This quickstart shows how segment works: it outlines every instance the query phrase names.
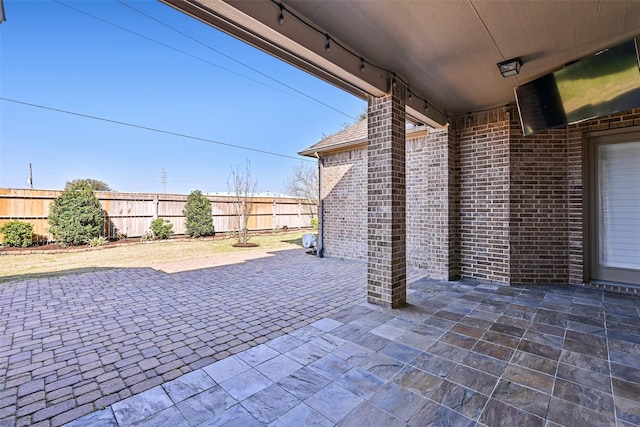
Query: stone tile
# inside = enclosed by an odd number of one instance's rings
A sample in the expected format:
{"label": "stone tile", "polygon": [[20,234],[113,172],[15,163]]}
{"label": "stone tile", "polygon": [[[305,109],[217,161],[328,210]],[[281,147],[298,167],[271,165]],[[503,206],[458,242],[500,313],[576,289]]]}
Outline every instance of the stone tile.
{"label": "stone tile", "polygon": [[613,414],[609,415],[590,410],[584,407],[555,397],[551,397],[547,417],[548,420],[564,426],[608,426],[612,427],[615,426],[615,419]]}
{"label": "stone tile", "polygon": [[347,342],[342,346],[333,351],[332,354],[343,359],[352,364],[357,364],[375,352],[368,348],[351,342]]}
{"label": "stone tile", "polygon": [[426,349],[426,352],[433,354],[451,361],[458,362],[462,360],[467,354],[468,350],[459,347],[453,346],[443,342],[439,341]]}
{"label": "stone tile", "polygon": [[544,419],[494,399],[490,399],[479,420],[480,422],[489,426],[517,426],[538,427],[542,427],[546,424]]}
{"label": "stone tile", "polygon": [[272,381],[254,369],[250,369],[220,383],[220,386],[239,402],[267,387],[272,384]]}
{"label": "stone tile", "polygon": [[490,343],[513,349],[517,348],[520,342],[520,338],[490,330],[488,330],[482,337],[481,339]]}
{"label": "stone tile", "polygon": [[352,340],[354,343],[365,347],[375,351],[379,350],[390,343],[391,341],[378,335],[370,333],[366,333],[357,337]]}
{"label": "stone tile", "polygon": [[453,332],[477,339],[481,337],[486,331],[484,328],[477,327],[469,325],[462,323],[458,323],[450,329]]}
{"label": "stone tile", "polygon": [[185,419],[175,406],[171,406],[135,424],[138,427],[152,427],[161,426],[184,427],[190,427],[190,424]]}
{"label": "stone tile", "polygon": [[520,351],[516,351],[510,361],[510,363],[514,364],[539,372],[549,375],[555,375],[558,363],[555,361],[529,353]]}
{"label": "stone tile", "polygon": [[252,367],[241,359],[235,356],[231,356],[207,366],[202,369],[218,383],[220,383],[233,377],[240,373],[245,372]]}
{"label": "stone tile", "polygon": [[115,416],[111,407],[93,412],[66,424],[65,427],[92,427],[96,426],[105,427],[117,427],[118,425]]}
{"label": "stone tile", "polygon": [[412,366],[406,366],[391,380],[395,383],[413,392],[428,398],[438,386],[442,382],[442,378],[428,373]]}
{"label": "stone tile", "polygon": [[380,353],[402,362],[405,363],[409,363],[413,361],[418,355],[422,353],[421,351],[412,347],[394,342],[392,342],[386,346],[379,351]]}
{"label": "stone tile", "polygon": [[255,369],[271,380],[275,382],[302,368],[301,364],[291,359],[284,355],[279,355],[255,367]]}
{"label": "stone tile", "polygon": [[560,363],[555,377],[600,390],[606,392],[610,392],[611,388],[611,380],[609,376],[563,363]]}
{"label": "stone tile", "polygon": [[412,331],[408,331],[398,337],[394,341],[397,343],[403,344],[409,346],[418,350],[423,351],[435,343],[434,339],[430,338]]}
{"label": "stone tile", "polygon": [[441,341],[459,347],[469,350],[474,346],[477,341],[477,339],[461,334],[456,333],[451,331],[449,331],[441,337]]}
{"label": "stone tile", "polygon": [[323,334],[323,331],[314,327],[310,325],[308,325],[298,329],[297,329],[289,334],[304,341],[307,342]]}
{"label": "stone tile", "polygon": [[636,398],[635,400],[625,399],[626,398],[615,396],[615,408],[616,414],[618,421],[628,422],[630,426],[632,424],[635,426],[640,425],[640,404],[639,406]]}
{"label": "stone tile", "polygon": [[172,401],[160,385],[153,388],[142,393],[113,404],[112,409],[119,425],[125,425],[133,424],[142,420],[167,408],[172,405]]}
{"label": "stone tile", "polygon": [[406,330],[393,326],[386,324],[384,324],[371,330],[370,333],[377,335],[390,340],[394,340],[395,339],[406,332]]}
{"label": "stone tile", "polygon": [[496,359],[505,361],[509,361],[514,352],[512,348],[507,347],[482,340],[478,340],[472,349],[472,351],[486,355]]}
{"label": "stone tile", "polygon": [[539,391],[546,394],[551,394],[554,383],[554,378],[555,377],[515,365],[508,365],[502,376],[502,378]]}
{"label": "stone tile", "polygon": [[329,333],[326,333],[309,341],[310,344],[328,352],[332,351],[348,342],[344,339]]}
{"label": "stone tile", "polygon": [[488,396],[492,391],[498,381],[498,377],[468,367],[463,365],[457,365],[451,372],[447,378],[450,381],[466,387]]}
{"label": "stone tile", "polygon": [[333,353],[327,355],[308,365],[309,368],[323,376],[331,380],[335,380],[342,376],[344,373],[353,368],[354,365],[348,362],[344,359],[333,354]]}
{"label": "stone tile", "polygon": [[425,398],[392,382],[387,383],[372,395],[368,402],[382,409],[403,421],[408,421],[419,408],[423,405],[426,400]]}
{"label": "stone tile", "polygon": [[490,328],[492,331],[511,336],[517,338],[522,338],[524,334],[526,329],[519,327],[513,326],[508,324],[500,323],[498,322],[494,323]]}
{"label": "stone tile", "polygon": [[241,403],[244,408],[248,410],[251,415],[260,422],[266,425],[283,415],[291,409],[301,403],[300,400],[295,397],[276,384],[272,384],[248,398]]}
{"label": "stone tile", "polygon": [[636,344],[624,341],[613,339],[609,339],[609,357],[611,362],[629,366],[635,368],[640,369],[640,344]]}
{"label": "stone tile", "polygon": [[235,356],[241,359],[248,364],[253,367],[262,363],[279,355],[279,352],[273,349],[265,344],[262,344],[257,346],[239,353]]}
{"label": "stone tile", "polygon": [[302,426],[317,427],[330,427],[334,426],[334,423],[314,410],[304,403],[299,404],[280,417],[272,425],[275,427],[298,427]]}
{"label": "stone tile", "polygon": [[500,401],[508,405],[512,406],[543,418],[546,416],[548,408],[550,396],[548,395],[506,380],[500,380],[491,397]]}
{"label": "stone tile", "polygon": [[439,403],[457,412],[462,414],[471,419],[477,419],[480,415],[487,402],[489,397],[472,390],[453,383],[449,381],[444,380],[431,396],[431,400]]}
{"label": "stone tile", "polygon": [[460,363],[483,372],[485,372],[495,376],[501,376],[507,366],[507,362],[500,360],[478,353],[470,351]]}
{"label": "stone tile", "polygon": [[456,366],[455,362],[434,355],[429,353],[420,353],[410,364],[422,370],[440,377],[446,377],[451,370]]}
{"label": "stone tile", "polygon": [[283,335],[279,337],[269,341],[265,344],[277,351],[281,353],[285,353],[303,344],[305,341],[293,336],[289,335]]}
{"label": "stone tile", "polygon": [[517,349],[523,351],[547,358],[553,360],[558,360],[561,353],[560,349],[523,339]]}
{"label": "stone tile", "polygon": [[364,401],[361,398],[334,383],[333,382],[306,400],[305,403],[325,417],[335,423],[339,422],[356,407]]}
{"label": "stone tile", "polygon": [[330,332],[336,328],[343,325],[344,323],[338,321],[333,319],[328,318],[324,318],[310,324],[310,326],[314,327],[325,332]]}
{"label": "stone tile", "polygon": [[[319,359],[328,353],[328,351],[314,345],[309,342],[307,342],[285,353],[287,357],[305,366]],[[317,337],[310,337],[310,340],[315,338]]]}
{"label": "stone tile", "polygon": [[367,402],[365,402],[349,414],[343,421],[338,424],[341,427],[360,427],[364,426],[371,427],[404,427],[405,423],[392,415]]}
{"label": "stone tile", "polygon": [[212,418],[208,419],[203,423],[198,425],[198,427],[263,427],[263,424],[257,420],[243,407],[239,403]]}
{"label": "stone tile", "polygon": [[359,367],[353,367],[334,382],[347,390],[364,399],[368,398],[378,389],[383,385],[385,381],[371,372]]}
{"label": "stone tile", "polygon": [[557,397],[576,404],[599,412],[606,412],[613,413],[614,407],[613,396],[608,393],[560,379],[556,379],[553,391],[553,396]]}
{"label": "stone tile", "polygon": [[405,363],[403,363],[377,352],[358,363],[359,366],[371,372],[379,377],[387,380],[390,379],[401,370]]}
{"label": "stone tile", "polygon": [[173,402],[173,403],[177,403],[185,399],[201,392],[214,386],[215,382],[204,370],[200,369],[184,375],[174,380],[167,382],[162,386]]}
{"label": "stone tile", "polygon": [[614,363],[611,363],[611,373],[612,377],[619,378],[624,380],[631,381],[636,383],[640,383],[640,369],[632,368],[627,366]]}
{"label": "stone tile", "polygon": [[433,401],[427,401],[414,415],[409,421],[409,425],[413,427],[436,426],[465,427],[471,427],[475,425],[474,421],[452,410]]}
{"label": "stone tile", "polygon": [[[311,396],[329,384],[331,380],[308,367],[304,367],[279,380],[277,384],[287,391],[289,393],[301,400],[304,400]],[[336,358],[340,361],[343,359]]]}
{"label": "stone tile", "polygon": [[640,405],[640,383],[632,382],[617,378],[612,379],[613,388],[613,392],[616,397],[619,396],[631,400],[638,402]]}
{"label": "stone tile", "polygon": [[559,359],[559,361],[568,365],[606,375],[609,375],[610,371],[609,363],[605,360],[595,358],[582,354],[563,350]]}
{"label": "stone tile", "polygon": [[230,408],[236,404],[236,400],[221,387],[217,385],[213,387],[180,402],[176,406],[181,413],[191,425],[196,425],[216,416]]}

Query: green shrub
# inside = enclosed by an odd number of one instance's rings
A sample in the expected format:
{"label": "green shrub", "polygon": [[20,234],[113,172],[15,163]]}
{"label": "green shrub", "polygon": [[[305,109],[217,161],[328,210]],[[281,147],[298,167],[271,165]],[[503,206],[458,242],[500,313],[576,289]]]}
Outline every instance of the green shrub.
{"label": "green shrub", "polygon": [[183,211],[183,214],[186,218],[186,233],[191,237],[211,236],[215,235],[215,230],[212,217],[212,212],[211,201],[202,194],[200,190],[195,190],[188,196],[186,205]]}
{"label": "green shrub", "polygon": [[311,218],[310,222],[310,226],[315,229],[318,229],[319,223],[318,218],[316,217],[312,218]]}
{"label": "green shrub", "polygon": [[173,232],[173,227],[170,221],[162,218],[158,218],[153,220],[151,224],[150,228],[153,234],[154,238],[161,239],[168,239]]}
{"label": "green shrub", "polygon": [[102,246],[103,245],[107,243],[108,241],[105,237],[101,236],[100,237],[96,237],[91,239],[89,242],[90,247]]}
{"label": "green shrub", "polygon": [[13,220],[6,223],[0,228],[0,232],[3,236],[2,244],[6,246],[21,247],[27,247],[32,244],[33,230],[33,225],[30,223],[17,220]]}
{"label": "green shrub", "polygon": [[74,245],[88,243],[94,238],[99,237],[103,230],[104,222],[100,203],[89,186],[84,183],[62,191],[64,192],[52,202],[48,221],[50,225],[49,231],[55,239],[64,245]]}

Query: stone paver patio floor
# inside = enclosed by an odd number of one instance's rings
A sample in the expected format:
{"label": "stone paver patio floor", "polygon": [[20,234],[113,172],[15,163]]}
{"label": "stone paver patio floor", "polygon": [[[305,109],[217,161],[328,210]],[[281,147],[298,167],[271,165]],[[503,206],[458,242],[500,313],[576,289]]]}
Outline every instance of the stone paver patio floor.
{"label": "stone paver patio floor", "polygon": [[120,270],[0,285],[0,376],[5,377],[0,389],[0,426],[27,425],[115,426],[135,425],[164,426],[272,425],[277,426],[330,425],[358,426],[497,425],[520,426],[640,426],[640,297],[574,287],[511,287],[420,280],[420,272],[413,270],[407,307],[394,311],[364,303],[365,266],[363,262],[313,258],[300,251],[285,251],[267,259],[170,275],[149,270]]}

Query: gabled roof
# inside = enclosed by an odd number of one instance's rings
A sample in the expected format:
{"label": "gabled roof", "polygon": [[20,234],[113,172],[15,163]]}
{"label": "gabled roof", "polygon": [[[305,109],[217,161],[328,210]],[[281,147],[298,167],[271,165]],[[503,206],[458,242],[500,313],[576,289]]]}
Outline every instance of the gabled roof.
{"label": "gabled roof", "polygon": [[[322,154],[330,152],[334,152],[343,151],[360,147],[366,146],[368,139],[368,124],[366,118],[339,132],[324,139],[297,154],[310,157],[315,157],[315,153]],[[421,132],[427,132],[427,126],[416,126],[412,124],[407,124],[407,138]]]}
{"label": "gabled roof", "polygon": [[364,119],[351,126],[320,141],[308,148],[298,153],[299,154],[304,156],[315,157],[316,152],[319,154],[329,151],[337,151],[346,148],[351,148],[354,146],[366,144],[368,131],[367,119]]}

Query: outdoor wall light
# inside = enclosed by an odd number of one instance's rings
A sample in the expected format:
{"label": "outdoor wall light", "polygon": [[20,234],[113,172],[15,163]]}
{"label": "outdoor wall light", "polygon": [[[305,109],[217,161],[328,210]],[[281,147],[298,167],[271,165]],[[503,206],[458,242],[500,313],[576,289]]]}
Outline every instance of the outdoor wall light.
{"label": "outdoor wall light", "polygon": [[522,60],[519,58],[515,58],[509,60],[498,63],[497,65],[503,77],[508,77],[518,75],[522,65]]}

